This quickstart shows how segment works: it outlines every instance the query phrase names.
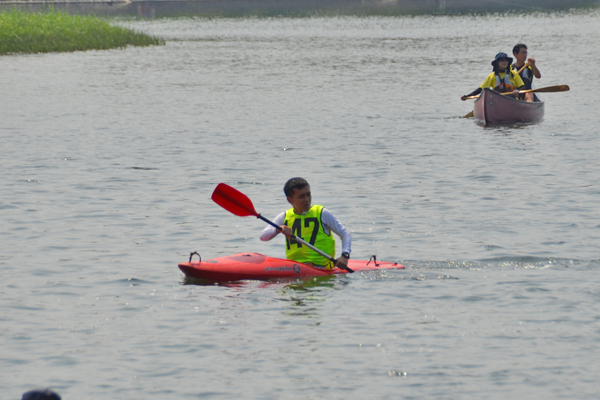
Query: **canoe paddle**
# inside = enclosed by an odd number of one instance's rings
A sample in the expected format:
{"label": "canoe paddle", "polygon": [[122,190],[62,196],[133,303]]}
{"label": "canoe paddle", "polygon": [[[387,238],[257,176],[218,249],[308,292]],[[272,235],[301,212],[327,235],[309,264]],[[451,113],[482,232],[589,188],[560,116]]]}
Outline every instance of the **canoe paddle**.
{"label": "canoe paddle", "polygon": [[[219,183],[212,194],[212,200],[225,209],[233,214],[241,217],[254,216],[260,219],[274,227],[281,232],[281,228],[269,220],[264,217],[256,211],[251,201],[247,196],[236,189],[224,183]],[[321,250],[315,247],[301,238],[291,234],[290,238],[295,240],[313,250],[334,263],[335,264],[337,260]],[[355,272],[351,269],[347,267],[344,269],[351,273]]]}
{"label": "canoe paddle", "polygon": [[[555,92],[560,92],[569,91],[570,89],[568,85],[554,85],[556,86],[551,86],[533,89],[523,90],[519,90],[519,94],[542,92],[546,93]],[[475,95],[473,96],[468,96],[464,99],[474,99],[479,98],[479,95]],[[512,95],[514,92],[505,92],[501,95]]]}
{"label": "canoe paddle", "polygon": [[530,65],[526,62],[517,72],[517,74],[519,74],[520,75],[524,70],[526,68]]}
{"label": "canoe paddle", "polygon": [[[567,85],[554,85],[556,86],[551,86],[533,89],[523,90],[519,90],[519,94],[529,93],[544,92],[560,92],[569,91],[570,89],[571,88]],[[512,94],[509,92],[507,93],[502,93],[503,95],[507,95]]]}

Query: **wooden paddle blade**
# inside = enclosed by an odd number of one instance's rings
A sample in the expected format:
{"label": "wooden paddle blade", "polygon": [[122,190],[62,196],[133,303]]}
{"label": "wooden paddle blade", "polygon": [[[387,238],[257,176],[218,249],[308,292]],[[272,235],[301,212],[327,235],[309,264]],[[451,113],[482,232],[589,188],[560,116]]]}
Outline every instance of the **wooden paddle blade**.
{"label": "wooden paddle blade", "polygon": [[568,85],[555,85],[557,86],[552,86],[527,90],[530,92],[558,92],[569,91],[570,89]]}
{"label": "wooden paddle blade", "polygon": [[259,215],[256,211],[250,199],[245,195],[236,189],[224,183],[220,183],[215,189],[212,195],[212,200],[225,209],[235,215],[243,217],[248,216],[254,216],[258,217]]}
{"label": "wooden paddle blade", "polygon": [[[518,92],[519,94],[534,93],[543,93],[558,92],[569,91],[570,89],[568,85],[554,85],[556,86],[551,86],[539,88],[531,89],[521,90]],[[503,95],[511,95],[514,93],[512,92],[504,92],[499,94]]]}
{"label": "wooden paddle blade", "polygon": [[474,116],[474,111],[472,111],[470,112],[461,118],[473,118]]}

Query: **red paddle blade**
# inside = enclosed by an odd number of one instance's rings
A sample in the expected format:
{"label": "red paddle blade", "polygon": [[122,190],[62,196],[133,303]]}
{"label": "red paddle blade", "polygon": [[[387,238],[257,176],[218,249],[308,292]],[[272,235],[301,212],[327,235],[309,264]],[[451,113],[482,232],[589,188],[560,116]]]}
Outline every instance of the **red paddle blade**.
{"label": "red paddle blade", "polygon": [[228,211],[238,216],[244,217],[247,216],[254,216],[258,217],[259,214],[255,211],[254,207],[250,199],[245,195],[236,189],[224,183],[220,183],[215,189],[211,197],[213,201]]}

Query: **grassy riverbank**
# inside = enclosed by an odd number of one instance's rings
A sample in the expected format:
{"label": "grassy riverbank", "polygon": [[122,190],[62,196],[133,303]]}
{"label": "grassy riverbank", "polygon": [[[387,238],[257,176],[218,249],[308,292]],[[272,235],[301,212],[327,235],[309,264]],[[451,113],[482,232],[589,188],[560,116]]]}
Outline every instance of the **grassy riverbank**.
{"label": "grassy riverbank", "polygon": [[141,46],[158,45],[164,44],[164,40],[128,29],[111,25],[106,20],[91,16],[77,16],[62,12],[32,13],[12,10],[0,12],[0,54],[24,53],[63,52],[97,49],[108,49],[125,47],[129,45]]}

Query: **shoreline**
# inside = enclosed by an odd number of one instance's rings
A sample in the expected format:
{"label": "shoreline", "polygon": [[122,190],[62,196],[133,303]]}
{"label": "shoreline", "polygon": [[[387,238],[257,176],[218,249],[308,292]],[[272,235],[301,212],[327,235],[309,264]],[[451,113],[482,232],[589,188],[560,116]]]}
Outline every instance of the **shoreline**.
{"label": "shoreline", "polygon": [[391,16],[439,14],[474,14],[502,12],[547,12],[600,6],[600,0],[574,0],[565,5],[565,0],[531,0],[524,4],[508,4],[490,0],[29,0],[0,0],[0,11],[17,8],[22,10],[40,12],[51,6],[57,10],[80,14],[93,13],[97,15],[156,17],[183,16],[189,15],[219,17],[270,16],[358,15],[387,15]]}

